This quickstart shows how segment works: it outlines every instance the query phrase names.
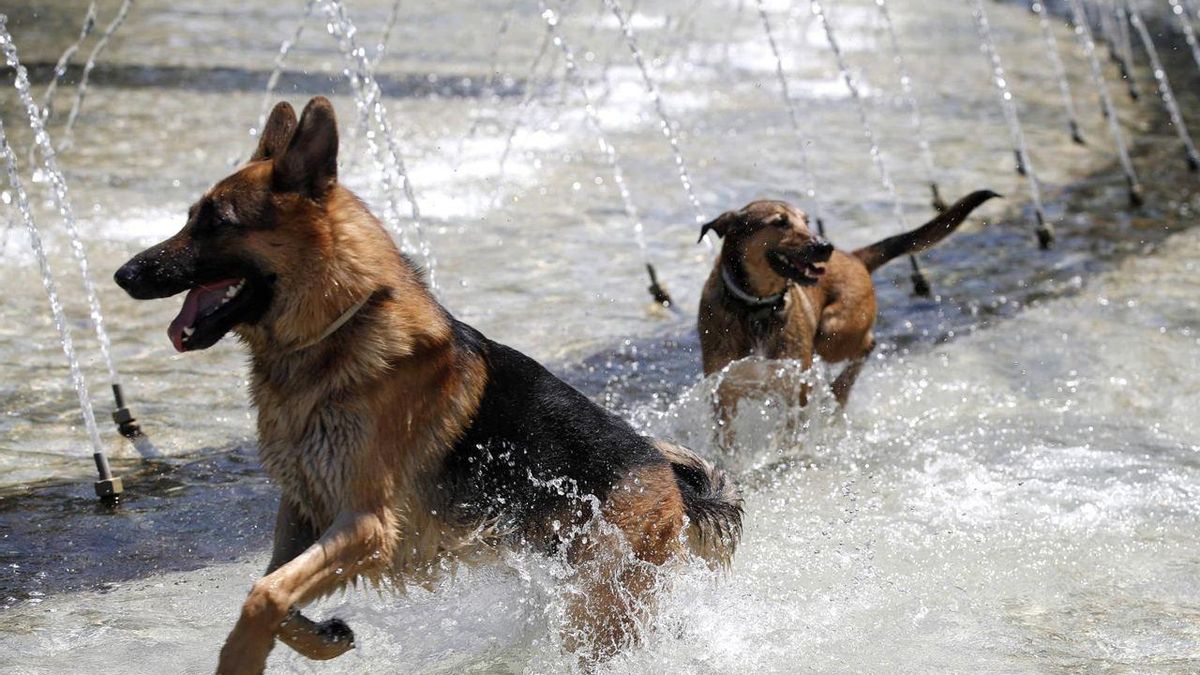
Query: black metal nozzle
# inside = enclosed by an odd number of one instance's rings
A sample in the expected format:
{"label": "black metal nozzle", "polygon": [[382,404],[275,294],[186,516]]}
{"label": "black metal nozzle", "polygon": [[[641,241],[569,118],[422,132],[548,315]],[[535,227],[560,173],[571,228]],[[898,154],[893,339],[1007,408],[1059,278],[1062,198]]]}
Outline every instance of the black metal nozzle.
{"label": "black metal nozzle", "polygon": [[1133,177],[1127,177],[1130,205],[1134,207],[1141,207],[1144,203],[1144,195],[1142,187]]}
{"label": "black metal nozzle", "polygon": [[93,456],[100,479],[94,483],[94,489],[96,494],[105,505],[112,507],[117,505],[123,492],[123,483],[120,477],[113,476],[106,457],[102,452],[95,452]]}
{"label": "black metal nozzle", "polygon": [[1039,210],[1035,213],[1038,225],[1036,232],[1039,248],[1044,251],[1052,248],[1054,241],[1054,235],[1052,226],[1045,222],[1044,214]]}
{"label": "black metal nozzle", "polygon": [[1086,142],[1082,135],[1077,121],[1073,119],[1069,121],[1069,125],[1072,141],[1079,145],[1086,145]]}
{"label": "black metal nozzle", "polygon": [[939,185],[935,182],[931,182],[930,186],[932,198],[931,203],[932,208],[939,214],[946,212],[949,208],[948,206],[940,194]]}
{"label": "black metal nozzle", "polygon": [[928,298],[932,296],[931,285],[921,269],[915,257],[910,254],[909,258],[912,269],[912,273],[910,279],[913,285],[913,293],[918,297]]}
{"label": "black metal nozzle", "polygon": [[825,237],[826,235],[826,231],[824,222],[823,218],[818,217],[816,220],[817,229],[820,236]]}
{"label": "black metal nozzle", "polygon": [[113,383],[112,388],[116,407],[112,414],[112,418],[117,427],[120,434],[125,437],[131,439],[140,438],[143,434],[140,428],[128,407],[125,404],[122,386],[118,383]]}
{"label": "black metal nozzle", "polygon": [[1022,152],[1018,149],[1014,149],[1014,153],[1017,173],[1022,176],[1027,176],[1027,169]]}
{"label": "black metal nozzle", "polygon": [[666,289],[661,285],[657,277],[656,271],[652,264],[646,262],[646,268],[652,284],[647,288],[655,302],[665,307],[672,307],[673,301]]}

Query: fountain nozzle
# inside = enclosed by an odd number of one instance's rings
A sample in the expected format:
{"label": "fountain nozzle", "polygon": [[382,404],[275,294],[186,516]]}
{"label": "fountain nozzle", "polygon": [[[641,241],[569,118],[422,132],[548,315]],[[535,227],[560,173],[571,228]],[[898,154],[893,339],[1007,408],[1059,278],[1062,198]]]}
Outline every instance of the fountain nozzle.
{"label": "fountain nozzle", "polygon": [[1054,235],[1052,227],[1046,223],[1042,214],[1039,210],[1036,215],[1038,225],[1036,233],[1040,250],[1047,250],[1053,247],[1054,239]]}
{"label": "fountain nozzle", "polygon": [[115,401],[116,407],[112,414],[112,418],[117,427],[120,434],[125,437],[131,439],[136,439],[141,437],[143,433],[129,409],[125,404],[122,386],[118,383],[113,383],[112,388]]}
{"label": "fountain nozzle", "polygon": [[646,263],[646,269],[650,278],[651,284],[648,289],[655,302],[665,307],[669,307],[673,306],[673,301],[666,289],[661,285],[657,277],[656,271],[652,264]]}
{"label": "fountain nozzle", "polygon": [[912,268],[912,272],[910,279],[913,285],[913,294],[919,297],[928,298],[932,296],[931,286],[920,267],[915,256],[910,255],[909,258]]}
{"label": "fountain nozzle", "polygon": [[1136,207],[1141,207],[1144,203],[1144,196],[1142,186],[1133,178],[1127,178],[1129,193],[1129,198],[1131,206]]}
{"label": "fountain nozzle", "polygon": [[939,214],[944,213],[948,210],[948,206],[940,194],[939,185],[935,182],[931,182],[930,187],[932,196],[931,205],[934,210]]}
{"label": "fountain nozzle", "polygon": [[106,457],[102,452],[95,452],[93,456],[100,479],[94,483],[95,493],[106,506],[114,507],[119,503],[120,497],[123,492],[123,483],[121,477],[113,476]]}
{"label": "fountain nozzle", "polygon": [[1079,145],[1086,145],[1086,141],[1083,137],[1076,120],[1072,119],[1069,123],[1071,138],[1073,142]]}

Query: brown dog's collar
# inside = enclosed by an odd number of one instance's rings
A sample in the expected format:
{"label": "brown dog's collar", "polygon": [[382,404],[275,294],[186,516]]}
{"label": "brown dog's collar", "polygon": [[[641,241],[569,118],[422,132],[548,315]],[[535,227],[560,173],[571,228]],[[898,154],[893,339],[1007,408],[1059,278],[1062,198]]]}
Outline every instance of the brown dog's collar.
{"label": "brown dog's collar", "polygon": [[740,288],[733,278],[726,264],[720,266],[722,280],[725,288],[729,294],[739,301],[753,309],[765,309],[769,308],[782,309],[792,282],[788,280],[781,291],[773,295],[762,297],[753,295]]}

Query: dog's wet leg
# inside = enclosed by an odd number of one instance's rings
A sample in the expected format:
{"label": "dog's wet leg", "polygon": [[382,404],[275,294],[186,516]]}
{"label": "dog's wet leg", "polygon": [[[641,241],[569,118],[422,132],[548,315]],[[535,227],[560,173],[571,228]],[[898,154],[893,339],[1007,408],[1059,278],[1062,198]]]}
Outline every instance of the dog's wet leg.
{"label": "dog's wet leg", "polygon": [[607,660],[624,648],[640,641],[639,626],[652,611],[661,566],[685,553],[680,538],[685,516],[684,505],[671,464],[664,463],[646,466],[636,470],[614,487],[603,508],[603,522],[593,522],[576,538],[569,553],[580,587],[570,602],[570,624],[564,635],[564,646],[579,657],[585,668]]}
{"label": "dog's wet leg", "polygon": [[852,359],[832,383],[832,390],[840,407],[846,407],[850,391],[860,374],[875,346],[873,338],[867,348],[861,355]]}
{"label": "dog's wet leg", "polygon": [[[385,518],[378,514],[369,512],[343,512],[317,541],[297,556],[257,582],[247,598],[238,621],[221,650],[217,673],[236,675],[262,672],[276,637],[294,608],[337,587],[388,558],[384,550],[389,540]],[[308,620],[300,621],[293,615],[287,625],[307,629]],[[324,632],[332,639],[339,631],[315,631],[319,637]]]}
{"label": "dog's wet leg", "polygon": [[[326,660],[334,658],[354,648],[354,633],[345,622],[336,618],[318,623],[302,615],[298,607],[293,606],[280,626],[277,636],[281,642],[307,658],[315,660]],[[279,507],[274,535],[274,543],[271,560],[266,571],[267,576],[292,560],[309,548],[317,539],[317,532],[308,520],[295,508],[283,499]]]}

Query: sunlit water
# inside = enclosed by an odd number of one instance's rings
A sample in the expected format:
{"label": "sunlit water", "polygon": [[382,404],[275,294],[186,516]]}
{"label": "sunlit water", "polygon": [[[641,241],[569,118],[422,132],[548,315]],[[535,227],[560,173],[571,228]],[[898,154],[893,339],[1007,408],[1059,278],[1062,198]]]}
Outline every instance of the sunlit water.
{"label": "sunlit water", "polygon": [[[912,301],[902,264],[881,272],[881,345],[843,416],[819,400],[802,415],[779,399],[747,403],[738,422],[743,449],[726,456],[710,446],[709,383],[700,380],[692,315],[709,261],[636,66],[615,57],[611,95],[597,106],[644,221],[650,252],[681,311],[651,312],[633,232],[574,90],[555,81],[513,82],[508,96],[479,97],[492,47],[486,38],[508,3],[409,6],[378,71],[438,259],[443,302],[487,334],[531,353],[648,432],[685,441],[735,471],[747,494],[747,536],[729,573],[683,569],[640,647],[609,665],[612,672],[1194,671],[1200,666],[1199,501],[1200,232],[1191,231],[1200,196],[1152,95],[1135,107],[1112,86],[1150,200],[1131,214],[1086,64],[1060,23],[1058,35],[1089,148],[1072,145],[1036,20],[1021,7],[989,4],[988,11],[1060,240],[1054,252],[1037,252],[986,59],[979,53],[968,2],[891,3],[947,199],[985,185],[1013,196],[925,259],[939,301]],[[133,410],[171,460],[146,468],[110,433],[131,497],[119,516],[95,512],[90,495],[90,459],[33,259],[16,229],[3,241],[6,301],[0,310],[0,483],[10,486],[0,498],[0,668],[7,672],[74,672],[81,663],[112,663],[129,672],[207,672],[250,584],[264,565],[275,497],[254,464],[243,355],[231,340],[203,353],[174,356],[164,333],[178,302],[135,303],[103,279],[131,253],[177,229],[191,200],[245,155],[279,41],[291,35],[304,8],[242,2],[189,4],[140,1],[97,69],[65,168]],[[778,94],[774,59],[752,4],[705,9],[685,42],[661,29],[693,3],[644,3],[632,22],[663,92],[703,208],[713,214],[763,195],[804,201],[796,138]],[[560,672],[573,664],[557,647],[559,606],[548,562],[518,556],[401,597],[357,590],[312,609],[316,616],[344,616],[356,631],[360,647],[333,663],[310,665],[279,648],[271,664],[304,672]],[[820,28],[807,12],[767,3],[819,179],[829,235],[847,249],[896,232],[889,201],[870,178],[870,157]],[[857,0],[829,6],[912,222],[928,217],[928,189],[874,6]],[[13,9],[10,26],[40,85],[83,18],[74,2]],[[70,255],[43,182],[31,184],[92,382],[104,382]],[[295,104],[327,90],[343,66],[334,43],[314,24],[296,49],[279,90]],[[577,3],[564,11],[562,29],[592,76],[620,44],[615,20],[596,6]],[[545,28],[532,5],[518,9],[501,52],[501,69],[523,75]],[[1194,126],[1199,75],[1185,53],[1160,46],[1185,115]],[[499,153],[524,86],[540,87],[500,185],[494,183]],[[374,44],[392,3],[350,3],[363,44]],[[364,155],[342,179],[382,210],[378,171]],[[337,88],[347,152],[366,150],[348,135],[355,116],[347,85]],[[453,154],[475,115],[484,117],[457,170]],[[7,94],[0,101],[6,122],[20,112]],[[21,155],[30,135],[6,125]],[[16,215],[0,202],[0,227]],[[504,205],[488,208],[499,186]]]}

